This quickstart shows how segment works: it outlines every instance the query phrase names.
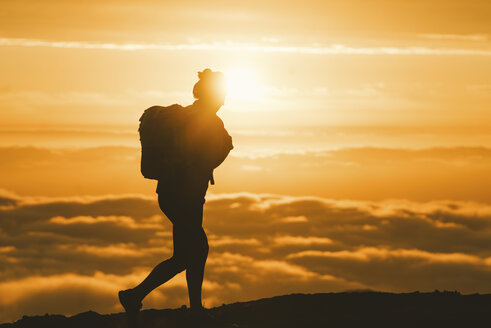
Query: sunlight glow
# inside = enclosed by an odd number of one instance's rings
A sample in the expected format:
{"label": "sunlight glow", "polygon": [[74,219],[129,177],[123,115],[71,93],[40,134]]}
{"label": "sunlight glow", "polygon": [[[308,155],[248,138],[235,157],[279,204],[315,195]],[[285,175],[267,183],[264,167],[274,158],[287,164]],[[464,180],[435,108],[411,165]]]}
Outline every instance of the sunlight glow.
{"label": "sunlight glow", "polygon": [[258,79],[257,75],[253,70],[246,68],[235,68],[225,72],[227,88],[227,99],[233,102],[235,100],[248,100],[257,101],[262,98],[262,89]]}

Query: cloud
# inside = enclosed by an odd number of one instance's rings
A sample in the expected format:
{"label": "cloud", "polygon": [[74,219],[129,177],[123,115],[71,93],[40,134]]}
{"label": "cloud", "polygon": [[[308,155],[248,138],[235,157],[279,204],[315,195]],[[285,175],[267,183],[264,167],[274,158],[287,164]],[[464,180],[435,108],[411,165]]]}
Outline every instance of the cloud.
{"label": "cloud", "polygon": [[132,51],[151,50],[174,51],[213,51],[267,53],[287,53],[315,55],[436,55],[440,56],[444,55],[491,56],[491,51],[487,49],[443,48],[433,48],[422,46],[394,47],[393,46],[371,47],[354,47],[341,44],[335,44],[324,46],[307,46],[259,44],[253,44],[232,42],[194,43],[166,43],[100,43],[80,41],[53,41],[34,39],[6,38],[0,38],[0,46],[9,47],[44,47],[68,49],[105,50]]}
{"label": "cloud", "polygon": [[[423,290],[431,290],[437,285],[437,289],[450,290],[463,290],[467,292],[475,292],[475,282],[479,280],[479,287],[488,286],[479,292],[489,292],[489,273],[491,269],[489,258],[484,258],[462,253],[436,253],[413,249],[391,249],[379,247],[363,247],[353,251],[306,251],[289,255],[290,259],[296,264],[310,267],[314,272],[344,277],[348,280],[355,279],[360,283],[374,289],[396,291]],[[397,281],[404,281],[403,287]]]}
{"label": "cloud", "polygon": [[[448,289],[466,292],[491,292],[491,206],[477,202],[447,201],[417,202],[405,200],[367,201],[337,200],[308,196],[297,197],[273,194],[255,194],[242,192],[210,195],[205,206],[205,225],[211,249],[205,277],[204,293],[207,307],[224,303],[296,292],[322,292],[369,288],[390,291]],[[172,255],[171,225],[159,211],[154,197],[135,195],[113,195],[93,197],[28,197],[2,192],[9,206],[0,207],[0,263],[4,263],[0,273],[0,293],[11,296],[3,299],[0,321],[13,320],[24,314],[61,313],[69,314],[91,309],[101,312],[121,311],[115,296],[117,290],[135,285],[158,263]],[[187,302],[185,279],[182,274],[157,291],[145,303],[146,307],[177,307]]]}
{"label": "cloud", "polygon": [[[324,237],[325,238],[319,237],[307,237],[281,236],[283,237],[279,237],[275,238],[275,242],[280,245],[316,245],[314,244],[325,245],[332,244],[332,240],[328,238]],[[292,221],[295,222],[303,222],[301,221]]]}
{"label": "cloud", "polygon": [[2,189],[0,189],[0,208],[5,209],[16,205],[17,203],[17,197],[15,194]]}
{"label": "cloud", "polygon": [[[105,313],[122,311],[117,304],[117,292],[121,286],[134,284],[144,276],[143,271],[127,275],[114,275],[97,272],[92,275],[80,275],[68,273],[46,276],[33,275],[29,277],[7,282],[0,282],[0,290],[8,295],[0,300],[0,315],[3,320],[14,320],[24,315],[37,315],[47,313],[78,313],[96,308]],[[155,304],[162,302],[168,297],[158,291],[150,296],[148,302]],[[176,289],[181,291],[182,287],[175,283],[169,288],[171,292]]]}
{"label": "cloud", "polygon": [[421,38],[435,40],[448,40],[469,41],[486,41],[488,40],[488,36],[483,34],[420,34],[419,37]]}

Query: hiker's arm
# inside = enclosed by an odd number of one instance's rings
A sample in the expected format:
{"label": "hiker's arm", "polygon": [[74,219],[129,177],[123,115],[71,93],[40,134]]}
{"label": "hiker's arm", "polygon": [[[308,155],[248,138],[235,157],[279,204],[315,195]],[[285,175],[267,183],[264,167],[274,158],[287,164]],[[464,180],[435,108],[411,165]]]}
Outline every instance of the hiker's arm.
{"label": "hiker's arm", "polygon": [[231,137],[225,129],[222,120],[216,122],[212,125],[207,130],[206,136],[204,136],[201,144],[202,148],[199,150],[202,154],[202,159],[206,167],[210,169],[214,169],[220,165],[225,159],[233,148],[232,139]]}
{"label": "hiker's arm", "polygon": [[227,133],[225,129],[223,131],[223,135],[221,138],[221,142],[219,142],[217,146],[218,146],[217,153],[215,158],[215,162],[212,164],[214,168],[218,167],[226,158],[230,152],[234,147],[233,148],[232,140],[231,136]]}

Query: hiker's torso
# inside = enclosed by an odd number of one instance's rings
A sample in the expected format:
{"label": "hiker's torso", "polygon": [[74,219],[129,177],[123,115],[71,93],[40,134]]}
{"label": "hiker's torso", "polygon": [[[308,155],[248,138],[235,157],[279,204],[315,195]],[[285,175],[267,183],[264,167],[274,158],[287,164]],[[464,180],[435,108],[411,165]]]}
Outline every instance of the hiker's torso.
{"label": "hiker's torso", "polygon": [[216,144],[215,140],[217,135],[221,133],[220,129],[224,129],[222,120],[214,113],[210,113],[200,106],[198,102],[196,102],[182,110],[190,111],[189,120],[186,125],[184,134],[185,142],[186,162],[182,165],[177,165],[171,174],[165,174],[166,178],[158,180],[157,193],[168,192],[201,193],[206,193],[208,183],[213,177],[213,155]]}

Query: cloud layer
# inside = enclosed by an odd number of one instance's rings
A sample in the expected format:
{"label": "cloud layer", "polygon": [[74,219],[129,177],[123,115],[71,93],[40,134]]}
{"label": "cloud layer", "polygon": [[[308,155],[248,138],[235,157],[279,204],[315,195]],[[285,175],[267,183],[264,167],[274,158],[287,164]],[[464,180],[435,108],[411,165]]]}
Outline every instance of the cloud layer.
{"label": "cloud layer", "polygon": [[[389,291],[400,291],[446,289],[467,292],[491,292],[491,209],[489,205],[469,202],[443,201],[422,203],[399,200],[379,202],[330,200],[316,197],[296,197],[268,194],[237,193],[207,196],[205,208],[205,228],[209,237],[211,249],[205,278],[204,293],[206,306],[295,292],[321,292],[368,288]],[[172,254],[171,225],[159,211],[154,197],[135,195],[59,198],[21,197],[2,191],[0,198],[0,293],[10,296],[1,300],[0,321],[13,320],[24,314],[61,313],[74,313],[90,309],[102,312],[120,311],[116,296],[117,290],[135,285],[153,266]],[[187,303],[185,280],[181,274],[168,285],[157,290],[145,302],[145,307],[176,307]]]}
{"label": "cloud layer", "polygon": [[352,47],[340,44],[325,46],[266,45],[262,44],[247,44],[232,42],[200,43],[164,44],[146,43],[148,44],[128,43],[121,44],[113,43],[95,43],[79,41],[54,41],[31,39],[16,39],[0,38],[0,46],[43,47],[73,49],[117,50],[124,51],[151,50],[176,51],[214,51],[266,53],[284,53],[322,55],[467,55],[490,56],[491,51],[486,49],[433,48],[422,46],[394,47],[390,46],[374,47]]}

